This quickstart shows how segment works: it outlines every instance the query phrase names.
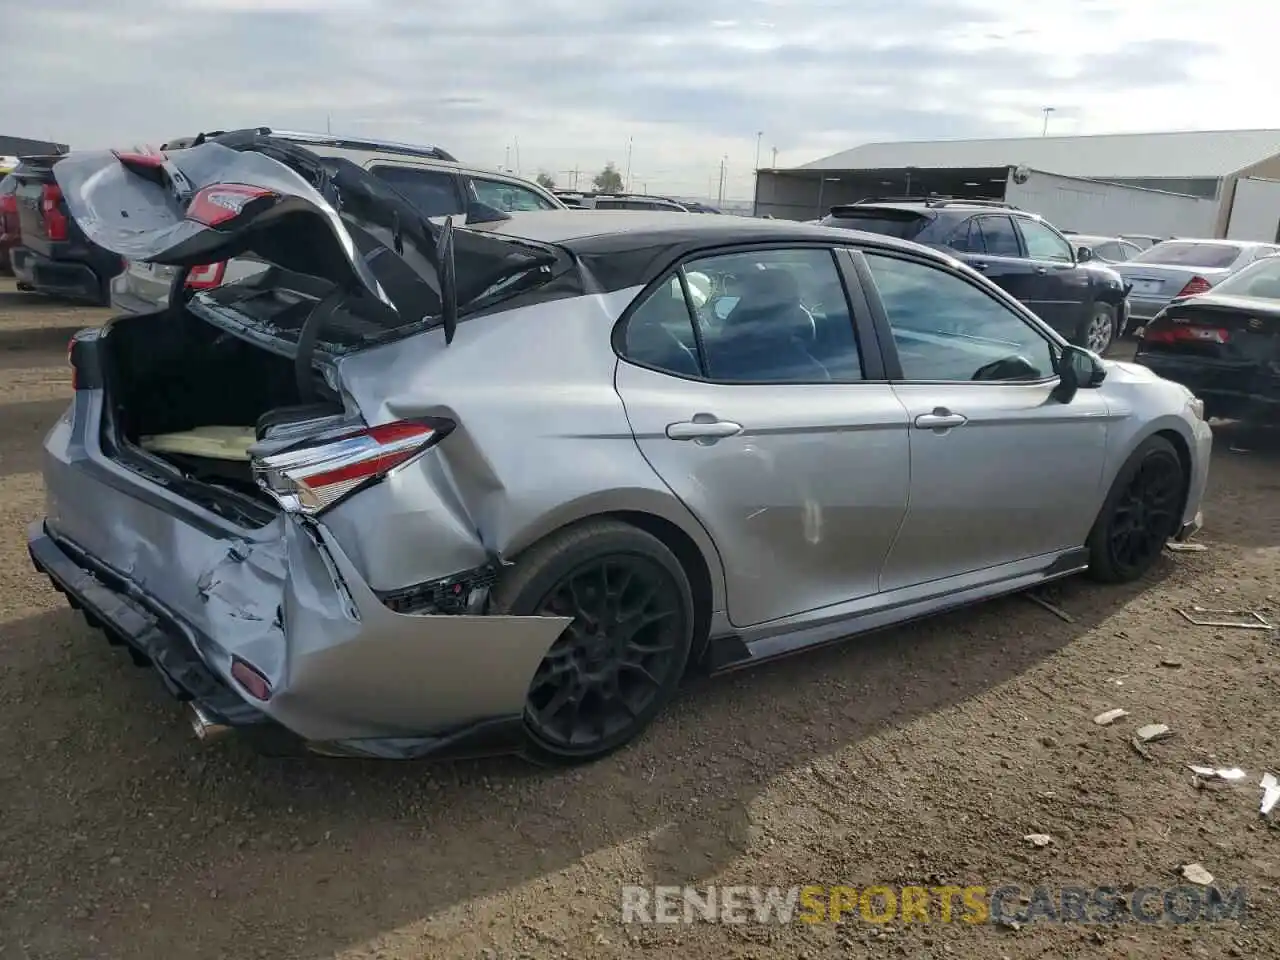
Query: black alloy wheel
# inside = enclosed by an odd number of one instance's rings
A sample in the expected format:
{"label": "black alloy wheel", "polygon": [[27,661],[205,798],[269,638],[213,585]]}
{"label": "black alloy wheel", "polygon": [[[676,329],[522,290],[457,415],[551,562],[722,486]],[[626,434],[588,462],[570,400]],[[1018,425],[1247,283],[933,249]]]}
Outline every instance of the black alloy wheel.
{"label": "black alloy wheel", "polygon": [[659,701],[672,676],[683,668],[687,627],[681,594],[673,577],[655,561],[640,555],[609,555],[583,564],[557,583],[538,604],[538,615],[574,618],[541,664],[530,687],[526,716],[532,734],[555,751],[593,753],[623,735]]}
{"label": "black alloy wheel", "polygon": [[1125,582],[1137,579],[1154,565],[1168,540],[1177,532],[1185,493],[1186,481],[1182,464],[1171,443],[1161,437],[1152,437],[1139,446],[1120,472],[1090,538],[1091,571],[1097,578],[1112,582]]}
{"label": "black alloy wheel", "polygon": [[657,537],[614,518],[585,521],[550,536],[521,556],[493,593],[494,613],[568,618],[569,623],[544,656],[529,683],[524,712],[527,753],[535,762],[574,763],[601,758],[639,735],[678,690],[693,645],[694,601],[689,581],[677,556]]}

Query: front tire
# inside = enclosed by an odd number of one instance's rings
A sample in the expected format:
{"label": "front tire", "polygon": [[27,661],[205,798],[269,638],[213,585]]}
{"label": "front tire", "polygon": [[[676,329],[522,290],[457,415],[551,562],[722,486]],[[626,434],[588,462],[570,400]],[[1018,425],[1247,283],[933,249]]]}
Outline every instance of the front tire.
{"label": "front tire", "polygon": [[1107,303],[1095,303],[1089,308],[1089,312],[1076,340],[1077,344],[1101,356],[1112,344],[1116,337],[1116,309]]}
{"label": "front tire", "polygon": [[1123,583],[1139,579],[1157,562],[1167,541],[1177,531],[1186,487],[1183,465],[1173,445],[1162,437],[1149,437],[1135,450],[1118,474],[1090,534],[1087,545],[1090,552],[1089,576],[1102,582]]}
{"label": "front tire", "polygon": [[621,521],[598,519],[567,528],[530,549],[494,590],[495,613],[573,617],[546,655],[531,680],[524,713],[527,752],[532,760],[560,764],[598,760],[637,737],[676,694],[693,642],[694,606],[691,586],[676,556],[658,538]]}

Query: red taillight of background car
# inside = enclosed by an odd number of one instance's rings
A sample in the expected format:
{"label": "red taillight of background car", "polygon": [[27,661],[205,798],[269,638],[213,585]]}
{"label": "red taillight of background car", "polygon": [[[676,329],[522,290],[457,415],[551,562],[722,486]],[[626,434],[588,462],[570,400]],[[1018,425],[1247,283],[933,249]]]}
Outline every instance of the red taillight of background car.
{"label": "red taillight of background car", "polygon": [[193,267],[189,271],[186,281],[186,287],[193,289],[208,289],[217,287],[221,285],[225,273],[226,261],[211,264]]}
{"label": "red taillight of background car", "polygon": [[272,191],[246,184],[224,183],[203,188],[192,198],[185,216],[207,227],[216,227],[240,216],[250,204],[276,196]]}
{"label": "red taillight of background car", "polygon": [[329,441],[289,449],[254,461],[254,472],[260,486],[271,494],[286,510],[306,514],[317,513],[408,462],[438,442],[454,427],[451,421],[440,419],[399,421],[353,432]]}
{"label": "red taillight of background car", "polygon": [[1196,343],[1225,344],[1230,340],[1230,331],[1224,328],[1184,325],[1165,325],[1155,326],[1149,325],[1145,330],[1142,338],[1145,343],[1169,344],[1184,343]]}
{"label": "red taillight of background car", "polygon": [[1194,296],[1205,293],[1211,289],[1211,284],[1204,278],[1200,276],[1193,276],[1176,296],[1180,298]]}
{"label": "red taillight of background car", "polygon": [[62,192],[56,184],[45,184],[42,188],[40,207],[44,222],[47,239],[54,241],[66,241],[68,233],[68,219],[59,206],[62,199]]}
{"label": "red taillight of background car", "polygon": [[18,211],[17,198],[15,194],[11,193],[0,195],[0,215],[16,215]]}

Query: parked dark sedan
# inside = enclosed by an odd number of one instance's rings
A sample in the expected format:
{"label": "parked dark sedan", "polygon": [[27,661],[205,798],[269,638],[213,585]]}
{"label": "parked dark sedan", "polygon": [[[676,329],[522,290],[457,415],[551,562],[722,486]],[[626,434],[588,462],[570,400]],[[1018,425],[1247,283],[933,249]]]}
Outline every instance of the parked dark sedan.
{"label": "parked dark sedan", "polygon": [[1000,202],[956,199],[868,201],[833,208],[821,224],[883,234],[941,249],[978,271],[1019,299],[1064,337],[1101,355],[1128,323],[1125,285],[1118,273],[1101,264],[1089,262],[1090,256],[1078,256],[1064,235],[1037,215]]}
{"label": "parked dark sedan", "polygon": [[1187,386],[1204,402],[1206,415],[1262,423],[1280,423],[1280,255],[1257,261],[1221,282],[1208,293],[1175,299],[1144,327],[1134,360],[1163,377]]}

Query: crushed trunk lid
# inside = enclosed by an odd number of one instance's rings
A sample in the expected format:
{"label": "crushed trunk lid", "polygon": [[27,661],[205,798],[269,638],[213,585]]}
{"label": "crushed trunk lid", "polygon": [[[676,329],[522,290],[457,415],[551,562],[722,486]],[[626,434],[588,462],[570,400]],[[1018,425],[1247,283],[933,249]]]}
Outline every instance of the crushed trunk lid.
{"label": "crushed trunk lid", "polygon": [[71,153],[52,166],[71,214],[91,241],[128,259],[189,268],[250,253],[280,269],[319,278],[377,305],[373,313],[388,330],[423,322],[439,321],[448,329],[457,309],[477,301],[509,278],[556,261],[556,252],[527,242],[434,224],[392,187],[347,159],[318,156],[301,145],[248,130],[184,149]]}

